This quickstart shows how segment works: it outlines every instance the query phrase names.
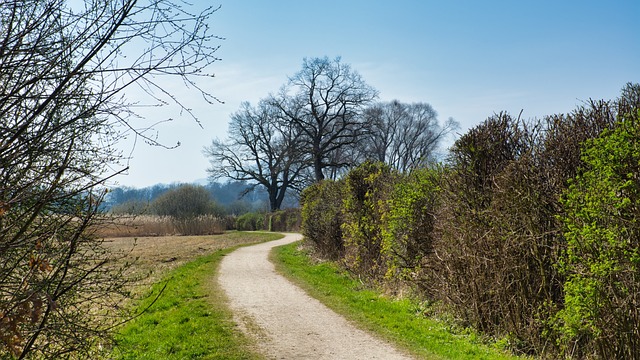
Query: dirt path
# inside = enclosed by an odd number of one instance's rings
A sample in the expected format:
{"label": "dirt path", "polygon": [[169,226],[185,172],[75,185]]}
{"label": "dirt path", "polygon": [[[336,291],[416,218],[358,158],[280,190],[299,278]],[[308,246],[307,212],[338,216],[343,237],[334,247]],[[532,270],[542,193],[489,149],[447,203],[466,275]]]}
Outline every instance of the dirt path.
{"label": "dirt path", "polygon": [[411,359],[389,345],[356,328],[349,322],[306,294],[299,288],[275,272],[274,266],[268,261],[268,253],[272,247],[286,244],[301,239],[299,234],[289,234],[283,239],[248,247],[241,248],[226,256],[220,264],[219,273],[219,282],[229,298],[233,309],[240,324],[253,336],[257,337],[259,349],[270,359]]}

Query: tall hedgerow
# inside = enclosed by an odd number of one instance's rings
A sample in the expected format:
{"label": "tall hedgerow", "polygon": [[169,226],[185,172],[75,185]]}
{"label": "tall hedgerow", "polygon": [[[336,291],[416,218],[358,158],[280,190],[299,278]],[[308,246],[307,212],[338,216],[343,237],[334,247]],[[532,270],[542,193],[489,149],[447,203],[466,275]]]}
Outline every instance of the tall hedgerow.
{"label": "tall hedgerow", "polygon": [[344,242],[342,236],[341,226],[343,222],[342,210],[342,204],[344,188],[343,181],[324,180],[308,187],[301,194],[302,220],[302,232],[306,241],[312,244],[319,255],[332,260],[336,260],[341,259],[344,254]]}
{"label": "tall hedgerow", "polygon": [[298,208],[289,208],[287,209],[279,210],[268,214],[268,231],[285,232],[289,232],[300,231],[301,221],[301,210]]}
{"label": "tall hedgerow", "polygon": [[324,199],[317,188],[309,198],[315,215],[307,210],[306,225],[318,240],[329,209],[333,234],[344,233],[343,243],[337,236],[331,241],[343,245],[343,254],[337,257],[363,280],[387,286],[399,279],[411,282],[427,299],[439,301],[459,319],[486,334],[506,338],[511,348],[518,352],[552,357],[640,358],[638,347],[638,304],[639,285],[637,216],[640,216],[637,152],[640,135],[637,118],[625,117],[624,126],[611,131],[622,114],[637,114],[640,107],[640,84],[628,84],[616,101],[590,101],[572,112],[524,121],[504,113],[496,114],[461,137],[451,149],[449,160],[439,171],[426,170],[409,174],[394,174],[380,164],[368,163],[354,170]]}
{"label": "tall hedgerow", "polygon": [[452,307],[459,317],[480,330],[489,332],[501,325],[504,315],[501,309],[503,294],[516,279],[508,278],[513,275],[512,268],[520,265],[520,261],[513,261],[513,256],[509,253],[513,248],[509,242],[511,238],[502,238],[496,222],[495,211],[501,205],[495,195],[502,190],[495,185],[507,169],[511,167],[525,151],[518,120],[505,113],[500,113],[488,119],[462,136],[451,149],[450,168],[443,179],[442,206],[438,212],[438,228],[439,238],[436,244],[441,266],[436,273],[438,280],[437,297]]}
{"label": "tall hedgerow", "polygon": [[408,174],[399,175],[397,182],[393,188],[387,212],[383,216],[383,226],[382,230],[383,240],[382,252],[387,261],[387,269],[386,278],[390,280],[401,280],[415,288],[421,293],[430,295],[433,288],[433,280],[429,275],[432,271],[432,266],[437,266],[437,262],[432,258],[434,250],[434,228],[436,220],[435,213],[436,209],[439,204],[439,178],[443,172],[439,169],[425,169],[415,170]]}
{"label": "tall hedgerow", "polygon": [[344,221],[342,225],[342,229],[345,245],[345,255],[344,262],[349,270],[367,279],[376,282],[382,279],[387,272],[387,260],[384,255],[389,252],[383,248],[383,215],[388,212],[388,202],[395,180],[395,175],[389,166],[379,162],[371,162],[367,161],[350,172],[347,176],[345,182],[345,192],[342,211]]}
{"label": "tall hedgerow", "polygon": [[567,245],[558,267],[566,277],[564,309],[557,315],[561,329],[563,350],[570,356],[575,349],[580,349],[579,356],[587,356],[592,352],[604,359],[625,359],[640,358],[640,119],[640,112],[626,116],[613,130],[607,130],[599,137],[587,142],[583,152],[584,169],[572,182],[561,201],[567,212],[562,218]]}

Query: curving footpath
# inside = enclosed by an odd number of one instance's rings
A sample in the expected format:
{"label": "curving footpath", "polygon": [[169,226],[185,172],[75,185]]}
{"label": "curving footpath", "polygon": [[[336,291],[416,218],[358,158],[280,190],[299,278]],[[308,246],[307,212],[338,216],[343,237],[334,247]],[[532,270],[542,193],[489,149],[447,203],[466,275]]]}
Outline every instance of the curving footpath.
{"label": "curving footpath", "polygon": [[230,305],[236,316],[237,321],[251,336],[255,337],[260,351],[270,359],[381,359],[390,360],[411,358],[386,343],[357,328],[275,272],[273,264],[268,261],[268,254],[273,247],[290,243],[302,239],[300,234],[287,234],[283,239],[238,249],[225,257],[220,264],[218,281],[230,300]]}

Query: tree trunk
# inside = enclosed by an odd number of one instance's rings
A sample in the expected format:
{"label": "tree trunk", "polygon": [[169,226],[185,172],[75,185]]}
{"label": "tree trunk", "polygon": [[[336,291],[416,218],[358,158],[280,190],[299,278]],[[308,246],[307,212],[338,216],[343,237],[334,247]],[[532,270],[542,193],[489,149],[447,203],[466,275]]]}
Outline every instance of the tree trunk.
{"label": "tree trunk", "polygon": [[319,182],[325,179],[325,177],[323,173],[322,161],[321,156],[317,155],[315,156],[314,157],[314,162],[313,162],[315,177],[316,182]]}

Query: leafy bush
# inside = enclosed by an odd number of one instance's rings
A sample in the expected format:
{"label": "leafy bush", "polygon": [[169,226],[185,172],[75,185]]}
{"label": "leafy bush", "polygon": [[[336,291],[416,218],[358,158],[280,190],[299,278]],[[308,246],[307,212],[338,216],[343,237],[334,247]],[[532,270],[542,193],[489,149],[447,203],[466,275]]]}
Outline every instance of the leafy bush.
{"label": "leafy bush", "polygon": [[340,181],[323,180],[308,187],[301,193],[302,219],[302,232],[306,241],[311,242],[314,246],[316,252],[321,256],[334,260],[342,258],[344,251],[344,242],[342,236],[341,225],[343,221],[342,209],[342,201],[344,190],[344,183]]}
{"label": "leafy bush", "polygon": [[580,147],[582,142],[599,134],[614,122],[615,114],[609,102],[594,102],[569,114],[549,117],[541,121],[521,121],[501,112],[461,137],[452,150],[451,168],[445,175],[438,226],[441,236],[436,249],[443,261],[441,270],[437,272],[438,297],[451,305],[457,315],[485,333],[508,337],[509,341],[517,350],[527,353],[554,352],[553,316],[562,306],[563,278],[554,265],[565,246],[565,240],[555,216],[563,210],[558,198],[580,165]]}
{"label": "leafy bush", "polygon": [[268,228],[269,231],[286,232],[299,231],[301,224],[301,210],[298,208],[290,208],[269,213],[268,218],[269,225]]}
{"label": "leafy bush", "polygon": [[268,227],[265,221],[266,217],[265,213],[251,212],[240,215],[236,220],[236,230],[243,231],[248,231],[267,230]]}
{"label": "leafy bush", "polygon": [[[459,319],[486,334],[503,338],[505,343],[518,352],[555,357],[639,358],[640,258],[638,221],[640,204],[640,85],[628,84],[617,101],[591,101],[568,114],[525,121],[505,113],[496,114],[462,136],[452,147],[447,164],[440,170],[425,170],[408,174],[395,174],[382,164],[366,163],[350,172],[343,181],[316,184],[303,193],[303,231],[322,253],[339,260],[363,280],[388,285],[399,278],[413,283],[428,300],[440,301]],[[620,125],[613,127],[622,115],[627,115]]]}
{"label": "leafy bush", "polygon": [[345,185],[345,193],[342,212],[344,219],[342,229],[345,245],[345,263],[348,269],[371,280],[380,280],[387,272],[387,264],[388,260],[386,256],[392,250],[383,248],[384,243],[382,234],[384,215],[388,210],[388,202],[396,179],[389,166],[382,163],[367,162],[354,169],[347,175]]}
{"label": "leafy bush", "polygon": [[382,251],[387,259],[387,271],[386,278],[391,279],[401,279],[409,282],[414,286],[418,286],[423,293],[432,287],[433,283],[427,268],[433,266],[432,261],[434,241],[435,212],[438,206],[439,198],[439,179],[441,175],[440,170],[420,169],[399,177],[397,184],[393,190],[388,212],[384,214],[383,243]]}
{"label": "leafy bush", "polygon": [[608,359],[637,358],[640,350],[640,241],[640,112],[627,117],[612,130],[607,130],[598,138],[587,142],[583,153],[584,169],[571,184],[562,200],[567,212],[563,218],[567,247],[559,263],[559,268],[566,277],[565,289],[565,308],[558,314],[563,338],[563,349],[568,352],[579,344],[583,356],[595,351],[599,357]]}

